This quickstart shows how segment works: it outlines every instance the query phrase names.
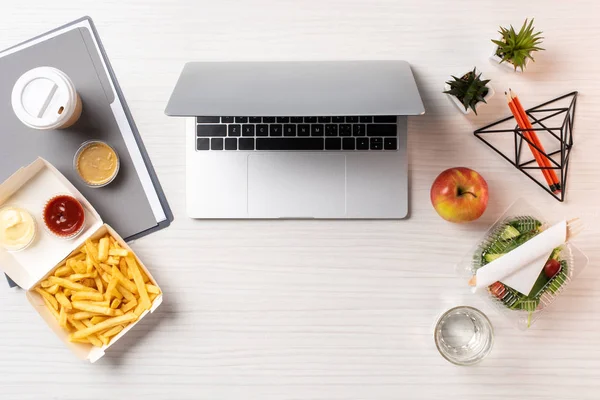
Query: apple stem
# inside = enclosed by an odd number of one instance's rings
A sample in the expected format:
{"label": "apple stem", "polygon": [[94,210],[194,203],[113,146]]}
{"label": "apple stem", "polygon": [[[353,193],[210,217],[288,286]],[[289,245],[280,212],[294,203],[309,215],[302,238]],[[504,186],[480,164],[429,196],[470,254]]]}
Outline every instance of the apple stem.
{"label": "apple stem", "polygon": [[463,196],[461,195],[469,194],[473,196],[475,198],[477,198],[477,195],[475,193],[468,191],[464,191],[460,189],[458,189],[458,196]]}

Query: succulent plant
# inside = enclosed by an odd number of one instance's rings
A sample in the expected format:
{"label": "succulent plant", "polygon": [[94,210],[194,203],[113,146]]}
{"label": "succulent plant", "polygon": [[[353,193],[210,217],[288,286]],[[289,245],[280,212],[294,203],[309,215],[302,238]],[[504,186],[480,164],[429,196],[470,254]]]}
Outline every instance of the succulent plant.
{"label": "succulent plant", "polygon": [[543,37],[539,36],[543,33],[539,32],[534,33],[533,19],[528,23],[527,18],[517,34],[512,24],[509,29],[500,26],[501,40],[492,40],[492,42],[498,46],[496,53],[501,58],[501,62],[509,62],[514,65],[515,72],[518,67],[523,71],[528,58],[535,62],[532,53],[536,51],[545,50],[537,46],[542,42]]}
{"label": "succulent plant", "polygon": [[477,74],[476,68],[475,68],[460,78],[452,76],[453,80],[446,82],[451,88],[443,93],[453,95],[462,103],[466,111],[470,108],[477,114],[475,106],[478,102],[482,102],[486,103],[485,97],[489,91],[487,85],[490,81],[489,79],[485,80],[481,80],[481,73]]}

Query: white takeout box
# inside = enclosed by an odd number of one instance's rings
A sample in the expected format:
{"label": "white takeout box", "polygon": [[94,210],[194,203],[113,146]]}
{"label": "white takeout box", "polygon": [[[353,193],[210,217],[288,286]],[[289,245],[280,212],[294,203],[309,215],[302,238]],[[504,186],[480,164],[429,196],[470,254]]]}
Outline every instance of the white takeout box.
{"label": "white takeout box", "polygon": [[[16,172],[0,185],[0,208],[9,205],[20,207],[29,211],[36,221],[37,231],[34,241],[27,249],[17,252],[9,252],[0,246],[0,268],[21,287],[27,291],[26,295],[30,303],[55,333],[75,355],[82,359],[86,359],[93,363],[102,357],[107,349],[122,337],[149,312],[145,311],[135,322],[130,324],[118,334],[106,345],[101,348],[87,344],[69,342],[69,332],[62,328],[46,306],[40,295],[32,289],[53,272],[70,255],[77,252],[86,239],[98,239],[108,233],[116,239],[120,246],[135,254],[120,236],[108,225],[104,224],[97,212],[85,198],[56,168],[43,158],[39,158],[32,163]],[[58,194],[68,194],[79,200],[85,211],[85,226],[81,234],[72,240],[60,239],[49,233],[44,226],[42,213],[47,200]],[[158,285],[144,264],[135,256],[137,263],[146,273],[153,285]],[[154,312],[162,302],[162,290],[152,303],[150,312]]]}

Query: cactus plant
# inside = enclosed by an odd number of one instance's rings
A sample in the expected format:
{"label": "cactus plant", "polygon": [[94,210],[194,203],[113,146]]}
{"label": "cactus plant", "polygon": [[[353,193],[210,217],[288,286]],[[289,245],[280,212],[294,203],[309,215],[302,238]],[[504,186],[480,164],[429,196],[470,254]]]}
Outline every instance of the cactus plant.
{"label": "cactus plant", "polygon": [[528,20],[526,19],[518,34],[515,30],[512,25],[508,29],[501,26],[499,32],[501,36],[501,40],[491,40],[497,47],[495,54],[500,58],[500,63],[507,62],[513,65],[515,71],[519,68],[523,71],[529,58],[533,61],[535,61],[531,53],[538,51],[545,50],[538,46],[542,41],[543,37],[541,36],[542,32],[534,32],[533,19],[528,24]]}
{"label": "cactus plant", "polygon": [[461,77],[452,76],[453,80],[448,81],[445,83],[449,86],[449,90],[442,92],[456,97],[464,107],[465,111],[472,110],[477,114],[476,105],[480,102],[486,103],[486,97],[491,89],[488,87],[489,79],[481,79],[481,73],[477,72],[476,68],[472,68],[474,69]]}

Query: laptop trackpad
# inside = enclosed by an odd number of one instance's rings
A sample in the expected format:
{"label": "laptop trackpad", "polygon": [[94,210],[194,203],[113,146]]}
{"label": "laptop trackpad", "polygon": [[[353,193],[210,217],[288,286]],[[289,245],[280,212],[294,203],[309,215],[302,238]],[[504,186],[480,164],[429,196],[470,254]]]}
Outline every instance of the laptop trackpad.
{"label": "laptop trackpad", "polygon": [[248,156],[248,212],[250,217],[261,218],[338,218],[346,215],[346,157],[342,154],[304,154],[282,153],[280,154],[254,154]]}

